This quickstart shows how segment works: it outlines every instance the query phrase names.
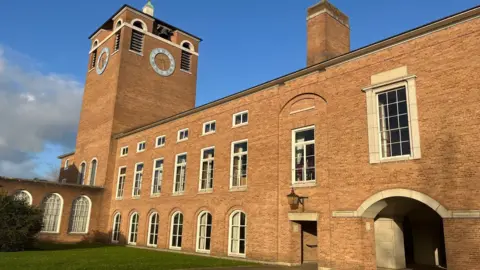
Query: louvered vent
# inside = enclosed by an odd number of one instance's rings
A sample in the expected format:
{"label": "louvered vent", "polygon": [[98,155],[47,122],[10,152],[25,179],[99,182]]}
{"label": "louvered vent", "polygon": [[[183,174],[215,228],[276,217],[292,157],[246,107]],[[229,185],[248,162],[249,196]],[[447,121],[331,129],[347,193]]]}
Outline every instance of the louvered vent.
{"label": "louvered vent", "polygon": [[119,31],[116,35],[115,39],[114,50],[114,51],[118,51],[120,46],[120,33]]}
{"label": "louvered vent", "polygon": [[97,54],[97,50],[96,50],[92,53],[92,57],[91,68],[94,68],[96,64]]}
{"label": "louvered vent", "polygon": [[130,49],[135,52],[142,53],[144,37],[144,34],[138,31],[134,30],[132,32],[132,36],[131,40]]}
{"label": "louvered vent", "polygon": [[182,50],[181,59],[181,69],[185,71],[190,71],[191,65],[191,56],[192,54],[184,50]]}

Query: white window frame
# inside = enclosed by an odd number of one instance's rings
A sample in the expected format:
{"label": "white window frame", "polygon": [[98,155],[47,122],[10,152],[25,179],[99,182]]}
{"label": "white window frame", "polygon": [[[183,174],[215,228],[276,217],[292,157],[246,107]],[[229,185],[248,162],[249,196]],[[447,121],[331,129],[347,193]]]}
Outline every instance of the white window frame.
{"label": "white window frame", "polygon": [[[236,127],[248,125],[249,117],[249,112],[250,111],[247,110],[243,111],[233,114],[232,121],[232,127]],[[243,122],[239,124],[235,124],[235,120],[236,116],[240,115],[244,115],[242,114],[247,114],[247,121],[245,122]]]}
{"label": "white window frame", "polygon": [[[196,246],[196,252],[210,254],[212,244],[211,237],[212,239],[213,225],[213,218],[212,214],[208,211],[203,211],[198,215],[197,222],[197,227]],[[210,215],[212,220],[212,222],[209,226],[208,222],[208,216],[207,216],[206,221],[204,234],[204,238],[206,239],[210,238],[210,249],[201,249],[199,248],[200,240],[200,234],[202,229],[201,218],[203,215]],[[208,227],[210,227],[210,237],[207,237],[207,233]]]}
{"label": "white window frame", "polygon": [[[80,165],[80,169],[77,178],[77,184],[80,185],[85,185],[85,175],[87,171],[87,165],[86,161],[82,161]],[[83,174],[82,172],[82,166],[84,166]]]}
{"label": "white window frame", "polygon": [[[158,158],[153,161],[152,179],[151,188],[151,196],[158,196],[161,194],[161,190],[163,179],[164,167],[164,158],[162,157],[163,158]],[[162,172],[160,173],[159,174],[159,179],[158,184],[160,188],[160,191],[155,193],[154,192],[154,188],[155,172],[157,171],[157,170]],[[161,168],[156,168],[156,165],[157,161],[162,161],[162,165]]]}
{"label": "white window frame", "polygon": [[[127,240],[127,244],[130,245],[136,245],[138,240],[138,236],[139,226],[140,222],[139,221],[140,217],[138,213],[139,212],[134,212],[130,215],[129,224],[129,231]],[[132,232],[132,226],[133,216],[136,215],[137,215],[137,219],[135,237],[135,242],[132,242],[130,241]]]}
{"label": "white window frame", "polygon": [[[124,157],[128,155],[128,146],[123,146],[125,147],[121,147],[120,152],[120,157]],[[124,154],[124,150],[126,150],[127,153]]]}
{"label": "white window frame", "polygon": [[[164,147],[166,143],[166,137],[167,136],[164,135],[156,137],[155,142],[155,147],[157,148],[161,147]],[[158,144],[158,140],[161,139],[163,138],[163,144]]]}
{"label": "white window frame", "polygon": [[[245,258],[246,257],[247,249],[247,233],[248,223],[247,216],[245,212],[240,210],[236,210],[230,214],[229,220],[228,235],[229,235],[228,240],[228,256]],[[245,248],[244,253],[235,253],[231,252],[232,246],[231,244],[232,240],[232,236],[233,218],[236,213],[243,213],[245,216],[245,226],[244,224],[245,230],[245,240],[244,238],[245,244]],[[239,238],[240,236],[240,231],[239,233]],[[241,225],[238,227],[241,228]],[[241,223],[241,219],[240,217],[240,221]],[[241,240],[240,237],[239,240]]]}
{"label": "white window frame", "polygon": [[[116,199],[119,200],[123,199],[123,197],[125,190],[125,186],[127,170],[127,166],[120,166],[118,170],[117,183],[116,187],[116,191],[115,196],[116,194]],[[123,177],[122,189],[122,196],[118,196],[119,191],[120,187],[120,178]],[[124,168],[125,170],[125,174],[121,174],[121,170]]]}
{"label": "white window frame", "polygon": [[[91,160],[90,164],[89,175],[89,184],[90,186],[94,186],[97,177],[98,171],[98,163],[99,163],[97,158],[95,157]],[[93,165],[92,167],[93,161],[96,161],[95,170],[95,175],[92,184],[92,175]]]}
{"label": "white window frame", "polygon": [[[178,233],[179,230],[177,229],[177,235],[176,233],[177,239],[177,243],[178,241],[178,236],[180,236],[182,237],[181,245],[182,243],[183,245],[183,232],[184,230],[183,225],[183,214],[181,211],[177,211],[171,216],[170,231],[169,248],[175,250],[180,250],[182,249],[182,245],[179,246],[181,247],[175,246],[173,246],[174,228],[174,219],[177,214],[178,214],[182,215],[182,221],[181,223],[179,222],[177,227],[178,229],[178,226],[182,226],[182,234],[180,235]],[[180,218],[179,219],[180,221]]]}
{"label": "white window frame", "polygon": [[[146,149],[146,141],[140,141],[142,142],[138,142],[137,145],[137,153],[144,152]],[[140,147],[143,143],[143,149],[140,149]]]}
{"label": "white window frame", "polygon": [[[148,220],[148,227],[147,242],[147,246],[150,247],[156,247],[158,246],[159,236],[160,216],[158,212],[153,212],[149,215]],[[152,217],[155,215],[157,215],[156,225],[158,233],[157,231],[156,235],[157,239],[156,243],[152,244],[150,244],[150,237],[153,235],[155,235],[155,233],[152,234],[151,228],[152,226]]]}
{"label": "white window frame", "polygon": [[[314,137],[316,133],[316,130],[315,125],[311,125],[309,126],[308,126],[292,130],[292,146],[291,151],[292,149],[291,162],[292,175],[291,177],[292,185],[297,186],[307,185],[316,183],[317,174],[316,167],[317,160],[316,155],[317,154],[315,140],[315,136],[313,141],[304,142],[300,143],[296,143],[296,133],[304,131],[313,129],[314,131]],[[302,145],[304,146],[308,144],[312,144],[312,142],[314,146],[315,162],[315,179],[311,180],[300,181],[296,181],[295,176],[296,171],[295,162],[296,146],[298,145]],[[305,175],[306,167],[305,169],[304,167],[304,177]],[[306,159],[306,155],[304,155],[304,159]]]}
{"label": "white window frame", "polygon": [[[120,238],[121,234],[121,215],[118,211],[114,216],[113,219],[112,229],[112,233],[111,242],[114,243],[119,243]],[[115,240],[115,234],[117,225],[118,224],[118,238],[119,239]],[[118,222],[117,221],[117,217],[119,218]]]}
{"label": "white window frame", "polygon": [[[248,184],[248,163],[249,165],[248,159],[248,147],[249,149],[248,139],[244,139],[244,140],[235,141],[231,143],[231,151],[230,174],[230,185],[229,183],[230,190],[242,190],[247,188]],[[233,186],[233,179],[234,175],[233,173],[234,161],[234,157],[243,155],[244,154],[246,154],[247,156],[247,171],[246,184],[243,186]],[[242,154],[238,154],[234,154],[234,148],[235,144],[243,143],[246,142],[247,142],[247,150],[246,152],[242,152]]]}
{"label": "white window frame", "polygon": [[64,170],[67,170],[69,167],[69,159],[66,159],[64,165]]}
{"label": "white window frame", "polygon": [[[216,120],[211,120],[213,121],[209,121],[204,123],[203,122],[202,135],[208,135],[216,133]],[[207,125],[210,125],[210,131],[208,132],[205,131]],[[215,124],[215,130],[212,131],[211,126],[213,124]]]}
{"label": "white window frame", "polygon": [[[45,231],[42,224],[42,228],[41,233],[51,233],[55,234],[59,233],[60,229],[61,221],[63,212],[63,208],[64,202],[63,198],[60,194],[56,193],[50,193],[52,194],[47,194],[42,201],[41,207],[43,208],[41,209],[45,209],[44,207],[45,199],[50,196],[57,196],[60,200],[60,205],[58,209],[58,216],[56,222],[55,230],[51,231]],[[45,219],[45,214],[46,212],[44,211],[42,222],[43,223]]]}
{"label": "white window frame", "polygon": [[[91,214],[92,202],[90,198],[87,196],[83,195],[78,197],[72,202],[72,204],[70,216],[69,230],[69,234],[86,234],[88,233],[90,220]],[[86,217],[82,217],[84,218],[83,222],[85,222],[84,227],[85,225],[85,230],[81,231],[72,231],[73,229],[73,221],[77,216],[76,217],[77,211],[73,208],[76,207],[75,203],[80,199],[84,198],[88,203],[88,210],[85,212],[87,213]]]}
{"label": "white window frame", "polygon": [[[184,128],[186,129],[182,129],[177,132],[177,142],[180,142],[187,141],[189,137],[189,128]],[[182,139],[179,137],[181,137],[181,133],[186,131],[187,132],[187,136]]]}
{"label": "white window frame", "polygon": [[[30,193],[26,190],[17,190],[14,194],[14,196],[16,200],[23,199],[27,199],[26,201],[28,205],[32,205],[33,199],[31,193]],[[24,195],[21,195],[22,194]]]}
{"label": "white window frame", "polygon": [[[212,160],[214,164],[213,167],[213,172],[215,172],[215,157],[205,159],[203,158],[204,154],[205,151],[214,149],[213,150],[215,151],[215,146],[210,146],[212,147],[208,147],[201,149],[200,163],[199,180],[199,186],[198,188],[199,192],[209,192],[213,191],[213,183],[214,179],[210,179],[210,181],[212,184],[212,188],[208,188],[202,189],[202,180],[203,162],[206,161],[208,161],[210,165],[210,163]],[[207,187],[208,185],[208,179],[207,181]],[[208,177],[208,172],[207,174],[207,179]]]}
{"label": "white window frame", "polygon": [[[132,196],[134,198],[139,198],[141,195],[141,190],[143,179],[145,167],[145,165],[143,162],[139,162],[135,164],[135,168],[133,177]],[[141,173],[141,175],[138,188],[138,193],[139,194],[135,195],[136,187],[135,187],[137,180],[136,182],[137,174],[140,173]],[[142,164],[142,168],[141,172],[137,170],[138,165],[139,165]]]}
{"label": "white window frame", "polygon": [[[183,152],[185,153],[180,153],[175,156],[174,178],[173,181],[173,192],[172,190],[173,195],[180,195],[184,194],[186,185],[186,177],[187,173],[188,157],[187,152]],[[186,156],[185,168],[184,172],[184,176],[183,187],[184,187],[182,191],[175,191],[176,182],[177,172],[178,162],[178,157],[184,155]],[[181,187],[181,180],[179,184]]]}

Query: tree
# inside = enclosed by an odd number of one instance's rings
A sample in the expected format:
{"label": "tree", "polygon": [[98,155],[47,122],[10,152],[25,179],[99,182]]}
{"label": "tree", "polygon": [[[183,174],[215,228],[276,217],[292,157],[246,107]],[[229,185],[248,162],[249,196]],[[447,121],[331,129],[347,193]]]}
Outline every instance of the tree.
{"label": "tree", "polygon": [[31,247],[35,241],[37,234],[41,231],[42,227],[43,212],[39,207],[27,205],[29,204],[24,201],[16,199],[14,195],[9,195],[0,189],[0,251],[21,251]]}

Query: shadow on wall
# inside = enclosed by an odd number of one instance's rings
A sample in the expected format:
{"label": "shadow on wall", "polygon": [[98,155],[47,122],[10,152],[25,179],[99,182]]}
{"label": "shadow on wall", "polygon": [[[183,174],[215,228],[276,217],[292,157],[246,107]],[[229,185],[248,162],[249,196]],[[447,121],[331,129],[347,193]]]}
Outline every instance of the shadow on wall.
{"label": "shadow on wall", "polygon": [[[81,241],[79,243],[91,244],[93,243],[112,244],[112,231],[107,232],[100,232],[102,231],[94,230],[96,231],[92,231],[87,235],[85,235]],[[121,244],[125,244],[127,243],[127,239],[124,235],[120,233],[118,237],[118,241],[114,243]]]}
{"label": "shadow on wall", "polygon": [[[78,184],[79,184],[79,176],[80,172],[78,168],[75,164],[73,164],[66,167],[62,167],[60,170],[59,174],[58,179],[57,179],[59,183]],[[85,171],[84,173],[84,177],[82,178],[86,179],[85,175]]]}

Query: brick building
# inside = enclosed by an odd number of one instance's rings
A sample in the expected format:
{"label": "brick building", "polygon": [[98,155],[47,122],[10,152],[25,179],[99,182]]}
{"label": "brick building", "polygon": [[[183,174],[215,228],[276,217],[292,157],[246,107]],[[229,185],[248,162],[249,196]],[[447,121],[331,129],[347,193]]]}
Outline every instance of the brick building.
{"label": "brick building", "polygon": [[[408,265],[446,266],[450,269],[480,269],[480,193],[479,188],[480,142],[477,135],[480,95],[478,91],[480,63],[480,7],[476,7],[355,50],[350,51],[349,18],[329,2],[321,1],[307,10],[307,67],[230,96],[195,108],[196,82],[200,38],[153,17],[154,7],[149,3],[140,11],[125,5],[90,36],[92,44],[75,152],[61,156],[60,184],[0,178],[3,187],[46,208],[43,238],[64,241],[100,238],[109,242],[290,265],[317,261],[319,269],[403,269]],[[286,197],[293,190],[296,196]]]}

